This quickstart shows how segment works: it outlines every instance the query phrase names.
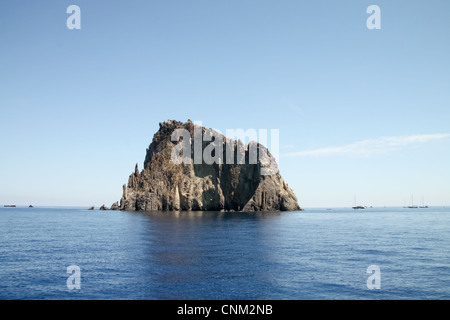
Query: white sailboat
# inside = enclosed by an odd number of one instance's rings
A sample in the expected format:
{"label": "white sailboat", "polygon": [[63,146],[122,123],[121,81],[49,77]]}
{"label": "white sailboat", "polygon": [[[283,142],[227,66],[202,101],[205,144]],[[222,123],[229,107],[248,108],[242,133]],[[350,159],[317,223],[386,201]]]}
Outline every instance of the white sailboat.
{"label": "white sailboat", "polygon": [[428,208],[428,206],[424,204],[424,197],[422,197],[422,205],[418,208]]}
{"label": "white sailboat", "polygon": [[413,198],[413,194],[411,197],[411,205],[407,206],[407,208],[418,208],[418,206],[415,206],[414,203]]}

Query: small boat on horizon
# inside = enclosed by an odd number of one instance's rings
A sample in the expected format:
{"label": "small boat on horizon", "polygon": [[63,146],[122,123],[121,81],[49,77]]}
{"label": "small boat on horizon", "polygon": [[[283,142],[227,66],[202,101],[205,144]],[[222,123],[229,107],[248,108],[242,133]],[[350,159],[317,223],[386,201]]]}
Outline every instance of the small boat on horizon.
{"label": "small boat on horizon", "polygon": [[422,205],[418,207],[421,208],[428,208],[428,205],[425,205],[424,201],[424,197],[422,197]]}
{"label": "small boat on horizon", "polygon": [[4,207],[13,208],[17,207],[15,206],[17,205],[4,205]]}
{"label": "small boat on horizon", "polygon": [[355,196],[354,202],[354,206],[351,208],[356,209],[367,209],[367,206],[357,205],[356,204],[356,198]]}
{"label": "small boat on horizon", "polygon": [[411,205],[406,206],[405,204],[404,208],[419,208],[419,206],[415,205],[414,206],[413,196],[412,194],[411,199]]}

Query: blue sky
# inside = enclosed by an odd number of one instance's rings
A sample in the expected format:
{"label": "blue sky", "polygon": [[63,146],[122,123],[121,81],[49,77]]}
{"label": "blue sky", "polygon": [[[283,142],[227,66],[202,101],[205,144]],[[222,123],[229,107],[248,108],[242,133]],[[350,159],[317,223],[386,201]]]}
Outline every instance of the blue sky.
{"label": "blue sky", "polygon": [[[220,129],[280,129],[280,170],[287,183],[294,189],[302,207],[352,206],[355,196],[360,204],[379,206],[401,206],[414,196],[418,203],[423,196],[428,205],[450,205],[450,89],[450,3],[446,1],[349,1],[250,0],[80,1],[18,1],[0,1],[0,204],[37,205],[108,205],[120,199],[122,187],[137,162],[142,169],[146,150],[160,122],[168,119],[202,121],[203,126]],[[381,7],[381,30],[368,30],[366,8],[373,3]],[[69,30],[66,25],[68,5],[77,4],[81,10],[81,30]]]}

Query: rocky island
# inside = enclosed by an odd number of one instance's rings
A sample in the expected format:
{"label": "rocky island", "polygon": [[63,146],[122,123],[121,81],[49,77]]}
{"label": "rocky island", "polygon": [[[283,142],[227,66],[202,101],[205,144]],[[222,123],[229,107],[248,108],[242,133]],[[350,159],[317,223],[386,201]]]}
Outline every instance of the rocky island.
{"label": "rocky island", "polygon": [[[123,194],[119,205],[113,204],[114,209],[133,211],[176,211],[180,210],[187,211],[205,210],[222,211],[294,211],[301,210],[294,192],[285,182],[280,174],[274,158],[262,144],[252,141],[246,146],[239,140],[230,139],[213,130],[195,124],[189,120],[185,123],[177,121],[169,120],[160,124],[147,151],[142,172],[136,164],[135,171],[129,176],[128,184],[123,185]],[[196,143],[199,135],[210,138]],[[209,158],[201,158],[202,154],[210,154]],[[253,156],[252,151],[257,151],[257,159]],[[267,173],[269,165],[272,172]]]}

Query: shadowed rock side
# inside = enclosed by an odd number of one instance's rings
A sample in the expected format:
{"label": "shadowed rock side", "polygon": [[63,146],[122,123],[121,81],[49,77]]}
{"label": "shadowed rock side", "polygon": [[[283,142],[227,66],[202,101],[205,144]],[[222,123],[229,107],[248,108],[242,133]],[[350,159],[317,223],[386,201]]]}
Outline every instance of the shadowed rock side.
{"label": "shadowed rock side", "polygon": [[[128,211],[177,210],[254,211],[293,211],[300,210],[295,194],[284,181],[279,172],[273,157],[264,146],[255,142],[251,142],[240,150],[245,150],[245,164],[237,164],[238,147],[241,142],[235,141],[206,128],[197,126],[189,120],[185,123],[171,120],[160,124],[159,131],[155,134],[147,152],[144,164],[144,168],[140,173],[137,164],[134,172],[129,177],[128,184],[123,186],[123,192],[119,208]],[[194,141],[194,126],[195,132],[204,134],[209,130],[215,134],[214,143],[221,143],[223,152],[221,163],[206,164],[203,160],[202,164],[194,164],[194,143],[191,144],[191,159],[189,164],[176,164],[171,160],[172,150],[179,142],[171,140],[171,136],[175,129],[185,129],[191,134],[191,141]],[[258,157],[257,164],[249,164],[249,150],[251,145],[257,148],[260,155],[262,151],[275,165],[274,175],[261,175],[261,171],[265,166]],[[226,154],[226,143],[229,148],[234,148],[234,164],[225,164]],[[212,142],[202,141],[202,151]]]}

